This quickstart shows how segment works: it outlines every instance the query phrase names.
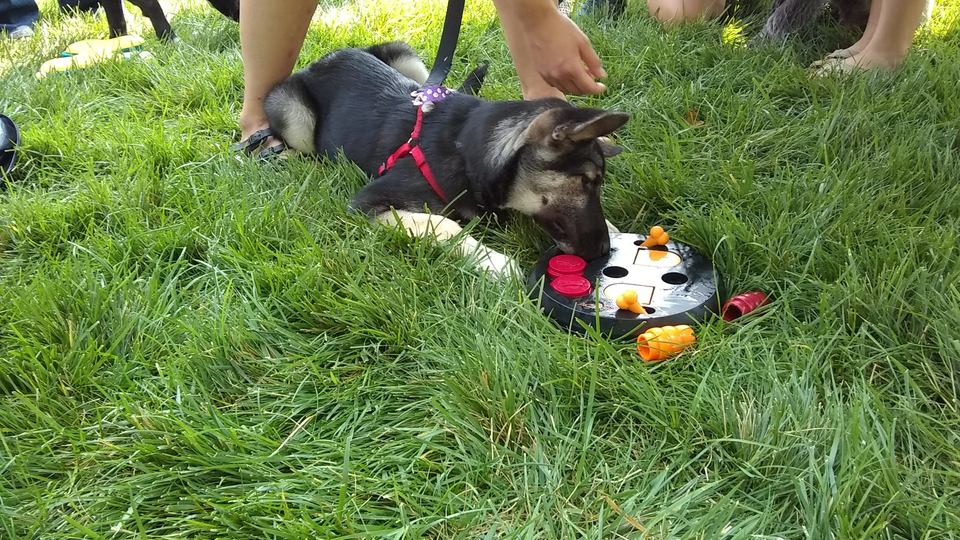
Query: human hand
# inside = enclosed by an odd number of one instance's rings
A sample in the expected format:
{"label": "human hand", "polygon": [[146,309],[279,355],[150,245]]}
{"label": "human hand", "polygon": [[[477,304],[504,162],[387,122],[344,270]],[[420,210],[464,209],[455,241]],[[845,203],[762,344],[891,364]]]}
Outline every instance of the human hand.
{"label": "human hand", "polygon": [[532,62],[543,79],[549,84],[566,94],[600,94],[607,88],[595,79],[607,77],[600,60],[587,37],[574,22],[558,10],[555,9],[540,13],[539,17],[525,22],[527,43]]}

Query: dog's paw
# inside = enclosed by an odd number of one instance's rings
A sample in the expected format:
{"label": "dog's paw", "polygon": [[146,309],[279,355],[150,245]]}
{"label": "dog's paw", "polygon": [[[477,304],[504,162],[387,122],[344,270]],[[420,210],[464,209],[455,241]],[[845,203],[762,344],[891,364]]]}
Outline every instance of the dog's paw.
{"label": "dog's paw", "polygon": [[487,276],[497,279],[502,279],[519,278],[523,276],[520,267],[515,260],[501,253],[491,250],[487,250],[483,253],[479,252],[474,255],[474,261],[477,267],[484,271]]}

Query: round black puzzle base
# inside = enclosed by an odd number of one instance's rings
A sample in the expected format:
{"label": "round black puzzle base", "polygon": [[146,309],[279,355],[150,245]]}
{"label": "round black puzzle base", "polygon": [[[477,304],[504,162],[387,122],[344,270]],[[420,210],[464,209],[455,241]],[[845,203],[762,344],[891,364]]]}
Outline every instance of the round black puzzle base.
{"label": "round black puzzle base", "polygon": [[[702,322],[711,314],[719,312],[720,277],[708,259],[687,245],[673,241],[651,248],[639,247],[648,236],[626,233],[610,234],[611,250],[607,255],[587,263],[582,275],[593,285],[587,295],[571,298],[561,294],[551,286],[554,278],[547,274],[550,259],[562,253],[555,247],[550,249],[538,261],[528,281],[531,296],[540,300],[541,308],[563,327],[584,334],[587,328],[593,328],[614,339],[639,336],[646,328]],[[616,297],[628,290],[636,291],[639,303],[648,311],[647,315],[617,308]]]}

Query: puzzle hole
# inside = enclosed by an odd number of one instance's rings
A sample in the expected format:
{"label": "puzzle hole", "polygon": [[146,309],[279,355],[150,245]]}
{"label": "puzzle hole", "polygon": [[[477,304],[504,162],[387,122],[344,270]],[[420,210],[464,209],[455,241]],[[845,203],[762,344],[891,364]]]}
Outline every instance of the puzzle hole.
{"label": "puzzle hole", "polygon": [[672,285],[682,285],[688,281],[688,277],[682,273],[674,272],[670,272],[662,275],[661,278],[665,283]]}
{"label": "puzzle hole", "polygon": [[611,266],[606,268],[601,272],[606,276],[612,278],[621,278],[626,277],[629,273],[627,269],[622,267],[616,266]]}

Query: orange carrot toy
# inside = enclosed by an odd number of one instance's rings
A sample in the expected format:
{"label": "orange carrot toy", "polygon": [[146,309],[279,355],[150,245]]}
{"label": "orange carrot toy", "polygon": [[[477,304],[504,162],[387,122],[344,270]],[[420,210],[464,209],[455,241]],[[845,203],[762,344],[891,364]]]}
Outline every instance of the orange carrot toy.
{"label": "orange carrot toy", "polygon": [[696,339],[690,326],[686,325],[677,325],[651,328],[637,338],[637,346],[640,356],[646,361],[658,361],[663,360],[678,353],[687,347],[695,343]]}

